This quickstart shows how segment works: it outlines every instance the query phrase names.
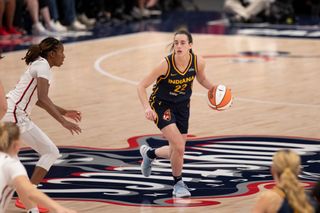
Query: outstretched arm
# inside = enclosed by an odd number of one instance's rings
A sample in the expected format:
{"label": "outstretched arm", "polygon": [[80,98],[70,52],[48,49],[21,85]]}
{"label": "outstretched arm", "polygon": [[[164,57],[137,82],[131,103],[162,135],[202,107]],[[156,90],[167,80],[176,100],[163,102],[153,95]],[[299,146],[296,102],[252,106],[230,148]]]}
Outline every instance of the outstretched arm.
{"label": "outstretched arm", "polygon": [[198,69],[197,74],[196,76],[199,83],[204,87],[209,90],[210,89],[214,86],[213,85],[211,82],[210,83],[206,76],[205,71],[205,61],[202,57],[198,57],[197,59]]}
{"label": "outstretched arm", "polygon": [[27,177],[23,175],[19,176],[17,176],[13,181],[13,183],[16,188],[16,190],[20,197],[22,201],[26,206],[27,208],[31,208],[35,206],[34,203],[40,204],[43,206],[56,213],[75,213],[75,211],[66,208],[62,206],[50,198],[39,190],[34,186],[31,183]]}
{"label": "outstretched arm", "polygon": [[147,119],[151,120],[155,120],[156,118],[156,113],[152,110],[148,100],[146,89],[160,76],[166,74],[168,67],[168,65],[166,61],[164,60],[150,73],[138,84],[137,90],[140,101],[145,111],[145,115]]}
{"label": "outstretched arm", "polygon": [[66,110],[63,109],[59,107],[59,108],[56,107],[48,96],[49,87],[49,83],[47,79],[39,77],[37,79],[37,84],[38,98],[37,105],[40,107],[44,109],[54,118],[66,128],[73,134],[75,131],[78,135],[81,131],[80,127],[76,124],[70,122],[64,118],[62,113],[66,113]]}

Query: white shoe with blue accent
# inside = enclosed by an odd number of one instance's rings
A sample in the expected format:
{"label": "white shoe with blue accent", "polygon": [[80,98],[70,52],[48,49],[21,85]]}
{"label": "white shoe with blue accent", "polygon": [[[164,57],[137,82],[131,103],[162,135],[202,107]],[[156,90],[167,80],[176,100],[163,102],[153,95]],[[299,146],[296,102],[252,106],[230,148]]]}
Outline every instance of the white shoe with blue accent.
{"label": "white shoe with blue accent", "polygon": [[188,187],[187,186],[182,180],[178,181],[173,187],[173,193],[172,191],[173,196],[179,198],[183,198],[190,197],[191,195],[191,194]]}
{"label": "white shoe with blue accent", "polygon": [[147,177],[151,175],[151,172],[153,159],[149,158],[147,155],[147,151],[151,150],[151,147],[150,147],[146,145],[142,145],[140,148],[140,153],[143,159],[142,163],[141,164],[141,171],[144,176]]}

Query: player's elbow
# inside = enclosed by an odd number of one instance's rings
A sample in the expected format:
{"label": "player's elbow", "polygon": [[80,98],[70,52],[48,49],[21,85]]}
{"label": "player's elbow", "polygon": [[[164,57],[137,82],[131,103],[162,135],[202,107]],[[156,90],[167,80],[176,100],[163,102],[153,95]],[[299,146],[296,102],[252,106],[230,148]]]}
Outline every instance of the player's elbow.
{"label": "player's elbow", "polygon": [[137,91],[139,95],[142,91],[146,90],[146,86],[141,82],[137,85]]}
{"label": "player's elbow", "polygon": [[48,96],[44,95],[38,94],[38,100],[39,104],[44,105],[48,102]]}
{"label": "player's elbow", "polygon": [[202,85],[205,80],[205,79],[206,78],[202,77],[197,76],[197,81]]}

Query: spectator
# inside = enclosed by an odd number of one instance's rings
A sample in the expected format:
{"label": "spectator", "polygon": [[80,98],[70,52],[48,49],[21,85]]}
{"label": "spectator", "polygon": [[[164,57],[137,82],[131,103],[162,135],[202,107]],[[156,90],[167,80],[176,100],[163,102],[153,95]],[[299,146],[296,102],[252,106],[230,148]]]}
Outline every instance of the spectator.
{"label": "spectator", "polygon": [[48,5],[51,17],[56,29],[60,32],[66,32],[67,30],[67,28],[60,23],[59,18],[60,18],[56,0],[49,0],[49,5]]}
{"label": "spectator", "polygon": [[62,15],[62,23],[66,26],[68,30],[75,31],[82,31],[87,30],[87,29],[86,25],[83,24],[78,21],[77,18],[76,9],[75,0],[57,0],[58,8]]}
{"label": "spectator", "polygon": [[[94,26],[96,22],[95,18],[88,18],[86,11],[86,10],[90,9],[90,2],[85,0],[76,0],[76,10],[78,14],[77,17],[80,23],[84,24],[87,28],[90,28]],[[93,4],[102,4],[98,1],[93,1]]]}
{"label": "spectator", "polygon": [[[37,0],[26,0],[27,9],[31,17],[32,21],[32,34],[38,36],[50,36],[53,34],[43,26],[39,19],[39,1]],[[42,1],[41,2],[42,4]]]}
{"label": "spectator", "polygon": [[245,22],[252,21],[254,22],[258,15],[262,13],[267,13],[268,10],[272,2],[276,1],[274,0],[226,0],[224,5],[224,9],[226,13],[231,15],[231,21],[236,22]]}
{"label": "spectator", "polygon": [[271,172],[275,182],[276,186],[271,190],[264,192],[258,200],[254,207],[253,212],[256,213],[272,212],[305,213],[312,213],[314,212],[313,208],[310,204],[304,191],[304,189],[298,179],[298,175],[300,171],[300,156],[293,151],[289,150],[281,150],[276,152],[274,156],[272,161]]}
{"label": "spectator", "polygon": [[[16,4],[16,0],[0,0],[0,36],[7,36],[11,34],[16,35],[20,35],[22,34],[18,31],[17,31],[15,27],[13,27],[13,23],[15,12]],[[5,12],[6,18],[6,26],[4,26],[3,22],[3,18]]]}
{"label": "spectator", "polygon": [[16,6],[15,11],[14,20],[13,24],[17,30],[17,31],[22,32],[20,33],[24,35],[28,33],[26,31],[25,28],[25,23],[24,25],[25,19],[23,18],[25,11],[25,0],[15,0],[16,2]]}
{"label": "spectator", "polygon": [[39,4],[40,14],[42,15],[45,25],[46,29],[50,31],[51,32],[57,33],[58,32],[62,32],[66,31],[66,28],[65,28],[58,23],[59,22],[54,22],[54,21],[51,17],[51,15],[49,9],[50,4],[50,0],[39,0]]}

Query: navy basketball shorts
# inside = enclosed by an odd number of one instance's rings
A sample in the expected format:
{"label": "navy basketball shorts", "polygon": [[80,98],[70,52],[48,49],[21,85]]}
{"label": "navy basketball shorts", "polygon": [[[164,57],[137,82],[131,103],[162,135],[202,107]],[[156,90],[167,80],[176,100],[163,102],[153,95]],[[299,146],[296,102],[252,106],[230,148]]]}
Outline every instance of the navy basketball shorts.
{"label": "navy basketball shorts", "polygon": [[177,103],[168,102],[161,100],[153,99],[155,100],[150,100],[150,104],[152,109],[156,112],[157,116],[157,118],[155,122],[157,126],[160,130],[169,125],[170,124],[175,123],[181,134],[187,134],[188,132],[189,121],[190,111],[190,101],[189,99],[185,101]]}

